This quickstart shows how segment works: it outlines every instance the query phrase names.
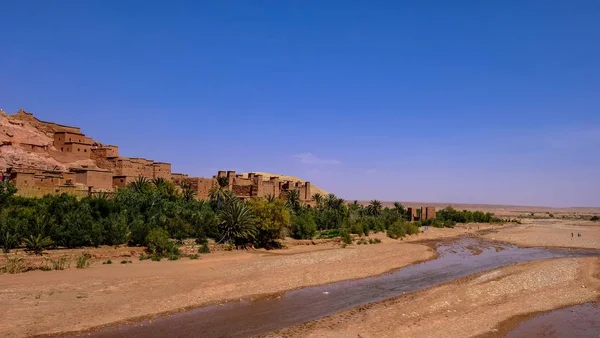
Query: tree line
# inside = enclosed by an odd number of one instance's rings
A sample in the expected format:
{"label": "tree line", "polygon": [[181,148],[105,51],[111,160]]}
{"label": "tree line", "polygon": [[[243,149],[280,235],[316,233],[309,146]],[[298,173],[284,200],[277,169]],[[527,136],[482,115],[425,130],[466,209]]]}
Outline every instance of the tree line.
{"label": "tree line", "polygon": [[280,247],[279,240],[287,236],[300,239],[341,236],[348,239],[349,234],[367,235],[372,232],[386,231],[390,237],[397,238],[419,232],[419,226],[424,225],[451,227],[457,222],[491,222],[494,215],[475,212],[459,211],[449,208],[438,211],[436,220],[425,220],[421,222],[409,222],[407,210],[402,204],[396,202],[392,208],[383,207],[380,201],[374,200],[365,207],[357,202],[349,203],[333,194],[323,196],[315,193],[313,206],[303,203],[297,191],[289,191],[283,200],[272,196],[242,201],[227,189],[227,178],[218,178],[216,186],[210,190],[209,200],[197,200],[189,184],[177,188],[172,182],[162,179],[149,180],[141,177],[110,195],[100,194],[80,199],[68,194],[46,196],[39,198],[32,198],[15,195],[17,189],[10,183],[0,182],[0,246],[5,252],[21,246],[38,254],[47,247],[75,248],[88,246],[115,245],[147,246],[152,251],[159,254],[173,254],[177,251],[171,242],[192,238],[206,250],[209,237],[217,243],[240,247],[252,246],[271,249]]}

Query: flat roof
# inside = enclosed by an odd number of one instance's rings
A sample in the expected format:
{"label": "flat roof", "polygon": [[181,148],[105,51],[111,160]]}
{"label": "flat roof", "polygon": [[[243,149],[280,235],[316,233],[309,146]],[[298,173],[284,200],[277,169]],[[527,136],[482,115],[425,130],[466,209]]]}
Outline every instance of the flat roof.
{"label": "flat roof", "polygon": [[[57,131],[59,132],[55,132],[55,134],[69,134],[76,135],[85,136],[85,134],[81,133],[70,132],[66,131]],[[64,127],[68,127],[70,126],[66,126],[58,125]],[[75,128],[79,129],[78,127],[73,127],[71,128]]]}
{"label": "flat roof", "polygon": [[90,171],[95,172],[100,172],[113,173],[109,170],[104,169],[88,168],[71,168],[70,170],[73,172],[86,172]]}
{"label": "flat roof", "polygon": [[93,144],[89,143],[74,141],[66,141],[68,142],[64,142],[64,144],[76,144],[87,145],[91,146]]}

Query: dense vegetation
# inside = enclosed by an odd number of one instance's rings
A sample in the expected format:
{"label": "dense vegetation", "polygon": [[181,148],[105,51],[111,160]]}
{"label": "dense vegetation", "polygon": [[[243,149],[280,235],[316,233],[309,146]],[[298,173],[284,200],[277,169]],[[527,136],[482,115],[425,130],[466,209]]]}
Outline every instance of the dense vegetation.
{"label": "dense vegetation", "polygon": [[68,195],[50,195],[40,198],[28,198],[16,196],[16,189],[9,183],[0,182],[0,247],[6,252],[13,248],[23,246],[34,253],[39,254],[48,247],[64,247],[69,248],[105,245],[117,245],[146,246],[150,255],[175,259],[180,254],[173,240],[178,241],[192,237],[201,245],[200,253],[209,252],[208,238],[212,238],[218,244],[227,244],[238,247],[251,246],[269,248],[280,247],[279,239],[288,236],[299,239],[310,239],[316,237],[341,237],[344,242],[353,242],[350,234],[367,235],[372,232],[385,232],[394,239],[419,232],[419,226],[426,225],[441,227],[452,227],[457,222],[494,222],[493,214],[479,212],[459,211],[449,208],[437,212],[438,219],[409,223],[407,211],[403,205],[397,203],[391,208],[383,208],[381,202],[374,200],[365,207],[356,202],[349,204],[332,194],[326,196],[314,195],[314,207],[302,203],[297,191],[289,192],[284,200],[271,197],[264,199],[255,199],[245,202],[238,199],[227,188],[227,179],[219,179],[217,186],[211,190],[209,201],[197,201],[189,186],[178,188],[168,181],[162,179],[150,180],[141,177],[126,188],[122,188],[110,196],[101,194],[81,199]]}

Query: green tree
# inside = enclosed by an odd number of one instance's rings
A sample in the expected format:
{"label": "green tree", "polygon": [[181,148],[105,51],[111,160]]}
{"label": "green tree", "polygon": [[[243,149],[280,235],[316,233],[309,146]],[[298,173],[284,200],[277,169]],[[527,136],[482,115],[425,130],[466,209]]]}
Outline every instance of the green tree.
{"label": "green tree", "polygon": [[183,200],[187,201],[191,201],[195,199],[196,198],[196,194],[194,192],[190,183],[188,182],[182,182],[181,186],[182,190],[182,196]]}
{"label": "green tree", "polygon": [[381,202],[378,200],[371,200],[369,205],[367,207],[367,211],[369,215],[377,217],[378,216],[381,214],[382,206]]}
{"label": "green tree", "polygon": [[291,234],[292,237],[298,239],[312,239],[316,233],[317,227],[314,217],[313,212],[307,211],[292,217]]}
{"label": "green tree", "polygon": [[217,185],[211,188],[209,192],[209,197],[212,202],[215,203],[217,209],[221,209],[224,205],[225,201],[228,197],[228,177],[217,177]]}
{"label": "green tree", "polygon": [[289,228],[291,223],[291,218],[290,213],[286,207],[285,203],[281,200],[275,200],[271,202],[260,198],[254,198],[249,203],[254,219],[257,232],[254,238],[256,247],[263,247],[268,249],[281,247],[278,240],[283,238],[284,233],[284,229]]}
{"label": "green tree", "polygon": [[301,208],[300,195],[298,190],[289,190],[286,194],[286,204],[285,204],[288,209],[297,214]]}
{"label": "green tree", "polygon": [[320,193],[316,193],[312,196],[312,200],[314,201],[317,208],[321,208],[323,205],[324,197]]}
{"label": "green tree", "polygon": [[129,184],[129,187],[134,191],[138,193],[149,193],[152,188],[152,186],[151,181],[147,178],[143,176],[139,175],[134,181]]}
{"label": "green tree", "polygon": [[5,204],[6,204],[10,197],[14,195],[17,191],[16,187],[10,182],[8,182],[0,181],[0,211]]}

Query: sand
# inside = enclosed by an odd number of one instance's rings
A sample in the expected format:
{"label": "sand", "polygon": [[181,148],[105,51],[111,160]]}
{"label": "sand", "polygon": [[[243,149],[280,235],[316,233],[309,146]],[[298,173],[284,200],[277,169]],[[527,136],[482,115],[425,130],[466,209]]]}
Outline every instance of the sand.
{"label": "sand", "polygon": [[[497,228],[490,232],[481,236],[488,239],[510,242],[522,246],[572,247],[600,249],[600,222],[550,219],[548,220],[539,219],[537,220],[524,220],[522,225],[509,225],[502,229]],[[581,233],[581,237],[577,236]]]}
{"label": "sand", "polygon": [[151,262],[134,260],[133,264],[120,264],[116,262],[111,265],[96,264],[85,270],[75,269],[48,272],[36,271],[13,275],[0,276],[0,333],[1,337],[20,337],[86,329],[114,322],[183,310],[187,308],[285,291],[302,287],[376,275],[416,262],[432,258],[436,255],[428,246],[413,244],[402,244],[390,240],[387,244],[363,245],[344,248],[330,244],[311,246],[298,246],[291,249],[271,252],[229,252],[212,254],[200,260],[190,260]]}
{"label": "sand", "polygon": [[326,318],[270,334],[270,337],[447,337],[503,336],[528,314],[596,300],[600,297],[600,258],[570,258],[568,259],[555,259],[518,264],[474,275],[443,285],[393,299],[340,312]]}

